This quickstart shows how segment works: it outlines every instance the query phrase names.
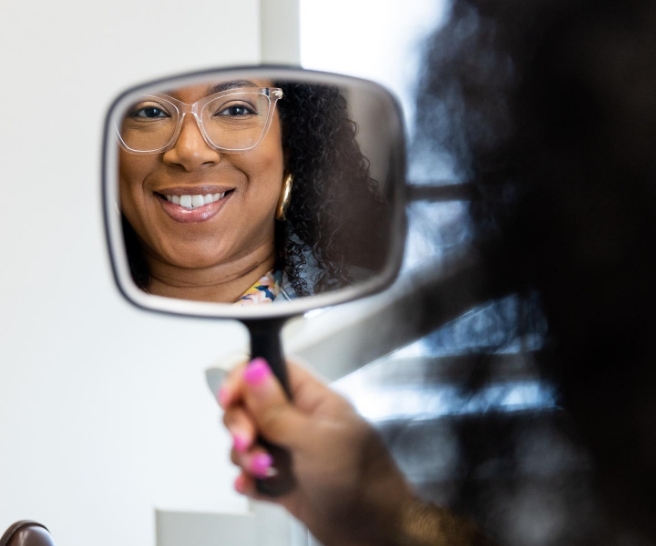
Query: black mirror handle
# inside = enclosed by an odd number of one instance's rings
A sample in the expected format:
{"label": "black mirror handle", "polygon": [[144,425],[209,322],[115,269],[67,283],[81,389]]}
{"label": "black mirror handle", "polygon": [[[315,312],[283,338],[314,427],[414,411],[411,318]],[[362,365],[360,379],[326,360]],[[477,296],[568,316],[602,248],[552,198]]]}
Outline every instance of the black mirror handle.
{"label": "black mirror handle", "polygon": [[[271,319],[249,320],[244,322],[250,332],[251,352],[251,359],[261,357],[266,360],[274,374],[280,382],[287,396],[291,400],[291,394],[287,370],[281,343],[281,331],[286,321],[285,317]],[[257,442],[264,447],[273,458],[273,468],[277,471],[274,476],[256,480],[256,487],[259,492],[273,497],[281,496],[294,488],[296,484],[292,469],[292,462],[291,454],[286,450],[259,436]]]}

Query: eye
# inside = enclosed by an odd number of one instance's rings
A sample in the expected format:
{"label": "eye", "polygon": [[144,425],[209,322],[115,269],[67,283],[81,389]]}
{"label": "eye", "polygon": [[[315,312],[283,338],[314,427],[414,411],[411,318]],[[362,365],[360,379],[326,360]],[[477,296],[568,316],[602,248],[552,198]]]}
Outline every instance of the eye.
{"label": "eye", "polygon": [[131,112],[131,117],[138,118],[154,119],[161,118],[166,118],[170,117],[168,113],[162,109],[156,106],[146,106],[136,109]]}
{"label": "eye", "polygon": [[245,105],[233,105],[225,108],[219,111],[214,115],[221,116],[242,117],[243,116],[255,115],[257,112],[253,109]]}

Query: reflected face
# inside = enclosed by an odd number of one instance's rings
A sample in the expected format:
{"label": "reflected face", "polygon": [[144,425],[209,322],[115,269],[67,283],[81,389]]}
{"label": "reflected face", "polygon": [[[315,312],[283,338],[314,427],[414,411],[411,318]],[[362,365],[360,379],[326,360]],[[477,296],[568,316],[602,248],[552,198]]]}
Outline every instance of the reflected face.
{"label": "reflected face", "polygon": [[[120,198],[122,211],[142,242],[147,258],[185,269],[208,268],[237,261],[268,247],[273,252],[274,238],[275,210],[281,190],[284,168],[280,121],[275,110],[268,132],[254,149],[239,153],[228,153],[216,150],[205,141],[194,116],[189,113],[185,116],[175,145],[163,153],[136,154],[120,149]],[[165,95],[190,105],[215,93],[213,83],[175,89]],[[272,83],[266,80],[252,80],[239,86],[271,87]],[[239,115],[241,106],[237,105],[229,115]],[[146,112],[149,117],[156,117],[159,113],[152,109]]]}

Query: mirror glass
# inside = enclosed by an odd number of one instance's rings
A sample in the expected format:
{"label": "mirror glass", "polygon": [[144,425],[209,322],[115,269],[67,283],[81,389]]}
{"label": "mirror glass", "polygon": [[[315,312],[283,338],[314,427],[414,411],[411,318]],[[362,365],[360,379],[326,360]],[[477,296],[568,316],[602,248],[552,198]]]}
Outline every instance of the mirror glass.
{"label": "mirror glass", "polygon": [[114,271],[123,294],[139,305],[182,313],[179,301],[200,304],[184,310],[185,314],[242,316],[246,313],[281,315],[351,299],[380,289],[394,279],[400,264],[405,231],[403,126],[395,99],[379,85],[354,78],[295,70],[254,68],[215,71],[158,81],[126,92],[113,105],[107,119],[105,141],[105,211]]}

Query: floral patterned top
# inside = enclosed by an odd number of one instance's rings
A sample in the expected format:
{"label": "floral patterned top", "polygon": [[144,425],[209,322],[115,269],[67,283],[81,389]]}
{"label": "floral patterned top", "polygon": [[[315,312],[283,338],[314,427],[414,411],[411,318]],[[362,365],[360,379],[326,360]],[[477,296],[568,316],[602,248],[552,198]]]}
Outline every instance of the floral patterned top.
{"label": "floral patterned top", "polygon": [[282,272],[276,271],[272,269],[252,285],[234,304],[238,306],[247,306],[273,303],[275,299],[280,293],[280,288],[282,277]]}

